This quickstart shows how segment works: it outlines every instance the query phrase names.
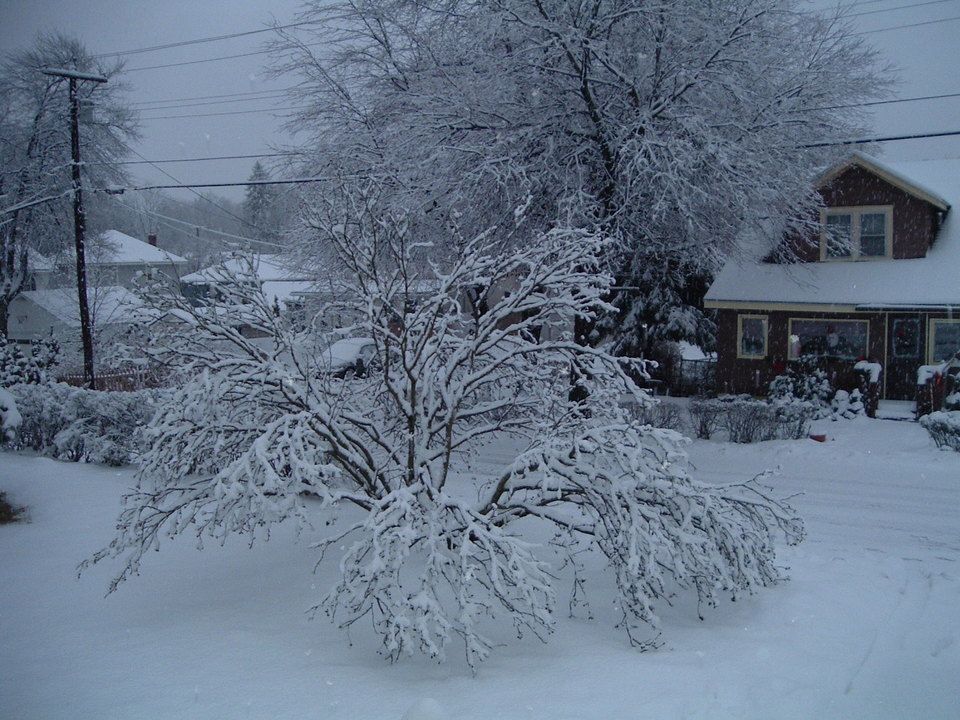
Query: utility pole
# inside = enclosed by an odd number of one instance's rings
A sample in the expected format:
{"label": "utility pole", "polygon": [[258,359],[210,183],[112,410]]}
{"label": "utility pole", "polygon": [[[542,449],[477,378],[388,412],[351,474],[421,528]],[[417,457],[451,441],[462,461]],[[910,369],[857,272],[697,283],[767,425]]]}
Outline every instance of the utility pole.
{"label": "utility pole", "polygon": [[85,384],[91,389],[95,389],[95,383],[92,332],[88,300],[85,255],[85,216],[82,199],[79,124],[79,99],[77,89],[79,81],[106,83],[108,78],[98,75],[63,69],[42,69],[44,74],[68,79],[69,85],[71,144],[71,168],[77,281],[78,303],[84,362],[84,374]]}

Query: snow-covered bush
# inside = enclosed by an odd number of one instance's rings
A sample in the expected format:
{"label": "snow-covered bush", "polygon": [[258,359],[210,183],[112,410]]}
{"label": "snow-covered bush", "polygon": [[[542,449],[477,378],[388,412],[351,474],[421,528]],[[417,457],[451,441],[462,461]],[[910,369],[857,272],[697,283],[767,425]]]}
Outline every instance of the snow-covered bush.
{"label": "snow-covered bush", "polygon": [[729,442],[742,443],[750,443],[774,439],[778,437],[777,409],[773,404],[747,396],[720,400],[724,408],[723,421],[723,426],[727,433]]}
{"label": "snow-covered bush", "polygon": [[11,441],[13,440],[22,422],[22,417],[18,409],[16,401],[14,397],[6,388],[0,387],[0,443]]}
{"label": "snow-covered bush", "polygon": [[704,439],[709,439],[723,426],[724,406],[716,400],[708,399],[696,399],[691,401],[688,410],[692,425],[697,438]]}
{"label": "snow-covered bush", "polygon": [[814,356],[802,356],[789,363],[786,374],[775,377],[768,387],[768,398],[775,403],[792,403],[796,401],[807,403],[816,409],[816,417],[826,417],[830,411],[830,402],[833,392],[827,373],[819,367],[819,359]]}
{"label": "snow-covered bush", "polygon": [[932,437],[938,448],[948,447],[960,453],[960,411],[937,411],[921,417],[919,421]]}
{"label": "snow-covered bush", "polygon": [[13,386],[10,390],[15,397],[22,417],[21,425],[15,441],[17,447],[27,448],[58,459],[99,463],[116,466],[132,462],[141,452],[139,432],[152,417],[156,403],[157,393],[152,391],[120,392],[105,392],[73,387],[62,383]]}
{"label": "snow-covered bush", "polygon": [[25,355],[17,343],[7,342],[0,335],[0,387],[8,387],[18,384],[39,384],[47,381],[49,372],[56,364],[60,353],[59,344],[53,339],[42,340],[34,346],[32,355]]}
{"label": "snow-covered bush", "polygon": [[690,403],[689,413],[697,436],[706,440],[721,429],[725,430],[729,441],[739,443],[750,443],[776,439],[799,439],[807,436],[810,422],[817,412],[811,404],[797,400],[781,400],[774,402],[756,399],[748,395],[714,399],[699,399]]}
{"label": "snow-covered bush", "polygon": [[670,429],[682,433],[685,425],[683,415],[679,407],[671,403],[653,398],[648,402],[640,405],[630,403],[631,418],[643,425],[649,425],[653,427]]}
{"label": "snow-covered bush", "polygon": [[803,401],[773,403],[776,421],[775,438],[784,439],[800,439],[809,437],[810,422],[820,414],[819,406]]}
{"label": "snow-covered bush", "polygon": [[19,521],[21,519],[26,508],[12,504],[8,499],[5,492],[0,491],[0,524],[6,524]]}
{"label": "snow-covered bush", "polygon": [[849,393],[843,390],[837,390],[831,402],[831,420],[848,419],[852,419],[865,416],[865,407],[862,398],[862,394],[859,389],[855,389]]}
{"label": "snow-covered bush", "polygon": [[[632,379],[624,360],[572,341],[572,320],[609,309],[603,299],[611,281],[596,265],[605,241],[588,233],[556,231],[502,246],[491,234],[462,238],[453,227],[443,246],[423,242],[417,215],[388,213],[367,192],[327,196],[310,219],[314,232],[305,240],[298,264],[337,284],[333,312],[359,319],[355,327],[326,332],[321,317],[297,333],[258,288],[238,284],[213,307],[192,307],[180,297],[166,297],[166,310],[183,321],[167,335],[158,335],[154,354],[182,368],[184,382],[160,407],[151,425],[135,488],[125,499],[115,539],[90,560],[119,557],[124,564],[110,589],[139,571],[145,551],[157,548],[162,536],[185,532],[222,541],[234,533],[255,539],[283,520],[315,528],[320,556],[339,567],[339,578],[314,607],[344,628],[371,624],[390,659],[418,651],[442,660],[452,639],[461,639],[470,666],[485,658],[495,643],[489,624],[497,619],[542,638],[550,634],[557,609],[556,568],[592,556],[606,562],[620,592],[618,604],[630,639],[642,645],[650,640],[638,628],[656,628],[656,605],[683,588],[708,605],[781,579],[775,559],[775,536],[798,542],[804,530],[794,512],[752,480],[722,487],[693,480],[679,434],[642,425],[620,403],[625,394],[640,406],[649,401]],[[377,355],[364,377],[337,378],[314,349],[346,334],[374,339]],[[513,454],[495,473],[480,472],[491,442]],[[253,343],[235,330],[241,317],[268,337]],[[532,544],[544,529],[552,529],[553,543]]]}

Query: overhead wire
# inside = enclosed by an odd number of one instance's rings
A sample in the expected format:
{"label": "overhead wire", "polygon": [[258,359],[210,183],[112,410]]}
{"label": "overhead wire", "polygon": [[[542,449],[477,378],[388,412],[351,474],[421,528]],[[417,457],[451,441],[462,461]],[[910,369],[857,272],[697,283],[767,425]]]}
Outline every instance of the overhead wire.
{"label": "overhead wire", "polygon": [[890,31],[894,30],[918,27],[923,26],[933,25],[960,20],[960,16],[945,18],[899,25],[883,28],[859,31],[851,33],[853,35],[864,35]]}
{"label": "overhead wire", "polygon": [[176,218],[153,211],[142,208],[138,208],[117,198],[116,202],[131,211],[141,214],[172,222],[179,223],[193,228],[197,228],[205,232],[229,238],[257,244],[280,248],[285,247],[277,243],[274,243],[236,234],[218,230],[196,223]]}
{"label": "overhead wire", "polygon": [[925,2],[921,2],[887,8],[883,8],[855,13],[844,14],[844,18],[860,17],[862,16],[910,9],[932,5],[942,4],[948,2],[956,2],[956,0],[926,0]]}
{"label": "overhead wire", "polygon": [[292,28],[310,24],[315,24],[314,21],[301,21],[287,24],[270,26],[258,29],[214,36],[205,37],[140,48],[98,54],[91,57],[98,59],[109,57],[139,54],[192,45],[218,41],[257,34]]}
{"label": "overhead wire", "polygon": [[[195,188],[204,186],[198,185],[191,186],[183,185],[184,189],[188,190],[198,197],[217,208],[227,215],[239,221],[243,225],[250,227],[262,233],[267,234],[263,229],[256,226],[223,207],[201,193],[197,192]],[[149,163],[157,170],[177,183],[182,184],[182,181],[154,163]],[[135,150],[130,150],[144,161],[150,162]]]}

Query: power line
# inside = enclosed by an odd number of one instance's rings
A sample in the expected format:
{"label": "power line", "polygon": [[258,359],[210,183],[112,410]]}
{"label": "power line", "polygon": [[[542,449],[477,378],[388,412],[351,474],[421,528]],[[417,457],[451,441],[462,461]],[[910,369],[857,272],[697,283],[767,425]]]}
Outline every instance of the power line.
{"label": "power line", "polygon": [[270,94],[260,94],[254,97],[244,97],[227,100],[212,100],[201,102],[184,102],[168,101],[168,104],[142,108],[144,112],[167,110],[189,107],[195,107],[222,104],[227,104],[265,100],[270,100],[275,98],[282,97],[287,93],[283,90],[276,90],[268,92]]}
{"label": "power line", "polygon": [[960,16],[955,16],[953,17],[900,25],[877,29],[854,32],[852,35],[858,35],[871,34],[889,31],[937,24],[960,20]]}
{"label": "power line", "polygon": [[229,116],[261,113],[280,112],[303,110],[310,109],[311,105],[301,106],[275,107],[245,110],[227,111],[204,113],[196,113],[169,115],[151,116],[141,116],[142,120],[178,119],[204,117]]}
{"label": "power line", "polygon": [[[264,113],[297,111],[310,109],[310,105],[303,106],[288,106],[245,110],[225,111],[206,113],[189,113],[173,115],[165,115],[141,118],[145,120],[182,119]],[[805,112],[815,110],[821,110],[842,109],[919,101],[924,100],[946,99],[960,97],[960,93],[944,93],[946,94],[922,96],[911,98],[904,98],[851,104],[847,105],[827,106],[815,108],[806,108],[796,112]]]}
{"label": "power line", "polygon": [[919,96],[915,97],[873,101],[843,105],[818,107],[814,108],[805,108],[794,112],[807,112],[838,109],[844,109],[875,106],[888,104],[945,99],[960,97],[960,92],[935,95]]}
{"label": "power line", "polygon": [[[262,55],[271,53],[274,50],[268,49],[243,53],[189,61],[185,61],[149,66],[144,66],[132,68],[126,68],[124,72],[132,72],[185,66],[217,61]],[[322,42],[316,42],[314,43],[304,43],[301,47],[314,47],[326,44]],[[282,49],[295,49],[293,45]]]}
{"label": "power line", "polygon": [[[197,228],[205,232],[251,243],[255,243],[282,248],[283,246],[276,243],[273,243],[210,228],[196,223],[165,215],[157,212],[135,207],[120,200],[116,200],[116,202],[134,212],[185,225],[193,228]],[[184,232],[176,228],[171,228],[179,231]]]}
{"label": "power line", "polygon": [[960,131],[945,131],[947,132],[923,133],[907,135],[882,137],[852,140],[815,143],[798,146],[801,148],[810,148],[865,144],[918,139],[946,137],[951,136],[960,136]]}
{"label": "power line", "polygon": [[[96,192],[105,192],[111,194],[121,194],[127,191],[140,191],[160,189],[182,189],[228,187],[244,187],[256,185],[286,185],[328,182],[342,180],[345,176],[319,176],[321,177],[294,178],[258,181],[254,180],[217,183],[193,183],[163,184],[139,186],[104,188],[95,189]],[[822,147],[867,144],[872,143],[960,136],[960,131],[951,131],[891,136],[807,144],[798,147],[803,149]],[[364,174],[353,176],[369,180],[372,175]]]}
{"label": "power line", "polygon": [[199,38],[153,46],[99,54],[91,56],[96,59],[117,56],[138,54],[197,44],[201,44],[269,32],[312,24],[316,24],[312,21],[302,21],[283,25],[268,27],[254,30],[244,31],[228,34]]}
{"label": "power line", "polygon": [[183,98],[174,98],[158,100],[149,100],[132,103],[132,105],[161,104],[184,102],[199,100],[208,100],[218,98],[226,98],[257,95],[262,95],[267,93],[286,92],[291,89],[286,89],[282,90],[271,90],[251,91],[213,95],[206,95]]}
{"label": "power line", "polygon": [[[239,221],[243,225],[249,226],[262,233],[265,231],[255,226],[220,205],[209,198],[198,192],[194,188],[203,186],[198,185],[193,186],[182,185],[197,197],[204,200],[220,210],[227,215]],[[131,149],[131,151],[141,159],[151,164],[157,170],[175,182],[182,184],[180,180],[159,166],[151,163],[138,152]]]}
{"label": "power line", "polygon": [[892,7],[847,14],[842,17],[849,18],[881,13],[903,10],[932,5],[941,4],[948,2],[953,2],[956,0],[927,0],[926,2],[922,2]]}
{"label": "power line", "polygon": [[112,162],[87,162],[86,165],[128,165],[151,164],[149,165],[176,163],[211,161],[266,158],[273,157],[287,157],[300,155],[301,153],[293,151],[287,151],[285,152],[263,153],[201,157],[175,159],[147,160]]}
{"label": "power line", "polygon": [[[283,185],[315,183],[336,181],[345,179],[345,176],[340,175],[336,176],[329,176],[302,178],[296,178],[258,181],[252,180],[241,182],[237,181],[220,183],[164,184],[122,187],[95,188],[94,192],[103,192],[109,194],[121,194],[127,191],[140,191],[162,189],[180,189],[226,187],[243,187],[255,185]],[[364,175],[349,176],[364,179],[372,177],[369,173]]]}
{"label": "power line", "polygon": [[247,57],[264,54],[270,51],[255,51],[250,52],[189,61],[185,61],[148,66],[144,66],[131,68],[126,68],[123,72],[132,72],[179,67],[217,61]]}

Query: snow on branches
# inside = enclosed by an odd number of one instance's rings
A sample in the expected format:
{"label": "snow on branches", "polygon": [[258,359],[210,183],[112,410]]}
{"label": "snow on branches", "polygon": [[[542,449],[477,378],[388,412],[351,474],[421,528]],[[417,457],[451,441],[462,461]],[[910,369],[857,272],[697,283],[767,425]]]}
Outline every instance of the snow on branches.
{"label": "snow on branches", "polygon": [[[235,532],[254,538],[277,522],[292,521],[318,535],[319,564],[338,555],[339,579],[314,608],[346,629],[362,618],[372,622],[387,657],[419,652],[442,660],[452,640],[461,639],[470,666],[486,658],[495,642],[496,618],[544,639],[551,631],[556,610],[555,563],[587,549],[610,566],[630,637],[641,643],[637,625],[657,626],[656,604],[689,587],[708,605],[721,594],[747,592],[780,579],[773,550],[778,530],[792,543],[802,537],[802,525],[788,506],[770,497],[754,482],[715,488],[690,478],[680,435],[635,424],[619,404],[624,395],[641,404],[651,402],[632,380],[644,367],[572,341],[574,319],[610,310],[603,298],[611,281],[595,267],[607,241],[588,232],[556,231],[505,244],[495,231],[462,238],[453,227],[442,246],[419,239],[415,214],[385,211],[374,194],[353,191],[315,207],[310,219],[313,234],[299,247],[298,268],[314,267],[316,316],[298,331],[254,283],[224,283],[218,298],[196,308],[174,296],[162,308],[171,328],[153,352],[183,373],[183,384],[159,411],[148,432],[151,444],[139,471],[137,489],[126,498],[115,540],[92,558],[123,557],[125,565],[112,587],[138,569],[144,552],[158,546],[162,537],[186,532],[221,541]],[[339,372],[330,343],[345,336],[368,338],[376,350],[360,373]],[[513,452],[504,466],[490,472],[493,452]],[[332,329],[326,320],[350,317],[350,326]],[[555,541],[537,544],[546,526]]]}

